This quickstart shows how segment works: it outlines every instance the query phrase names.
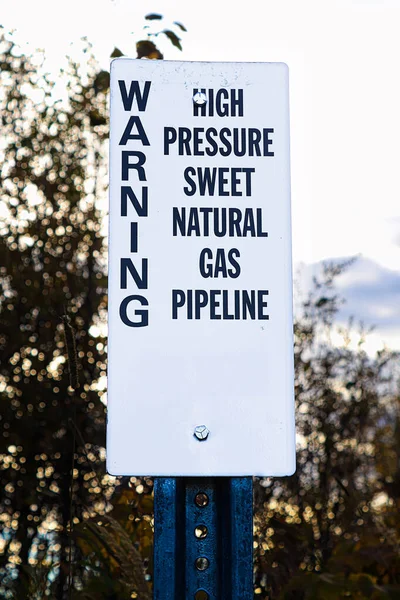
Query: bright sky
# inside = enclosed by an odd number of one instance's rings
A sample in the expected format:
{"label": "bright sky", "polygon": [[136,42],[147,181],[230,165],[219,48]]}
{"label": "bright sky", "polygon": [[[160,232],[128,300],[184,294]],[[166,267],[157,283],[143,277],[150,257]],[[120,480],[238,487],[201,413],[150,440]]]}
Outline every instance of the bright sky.
{"label": "bright sky", "polygon": [[30,48],[43,47],[50,53],[55,65],[61,63],[63,55],[71,51],[70,44],[85,35],[93,42],[95,52],[105,67],[108,63],[108,56],[115,45],[134,57],[134,41],[143,37],[144,14],[157,11],[165,16],[166,25],[177,19],[187,27],[188,33],[182,35],[183,53],[168,44],[163,45],[166,59],[237,61],[285,61],[290,67],[293,245],[294,262],[314,263],[323,259],[360,254],[382,268],[391,269],[398,283],[400,275],[400,81],[399,67],[400,47],[400,3],[396,0],[254,0],[250,4],[213,0],[190,2],[186,0],[156,0],[138,4],[131,0],[71,0],[67,3],[56,3],[52,0],[19,0],[2,6],[2,24],[8,29],[15,28],[17,41],[29,41]]}

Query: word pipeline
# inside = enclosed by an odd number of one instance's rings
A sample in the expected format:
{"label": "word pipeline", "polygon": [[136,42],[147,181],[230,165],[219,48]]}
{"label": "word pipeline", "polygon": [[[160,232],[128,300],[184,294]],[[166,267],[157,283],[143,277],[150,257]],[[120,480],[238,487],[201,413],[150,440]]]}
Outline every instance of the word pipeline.
{"label": "word pipeline", "polygon": [[[214,166],[205,160],[217,156],[219,164],[230,157],[252,157],[254,165],[258,165],[257,158],[274,158],[274,129],[270,127],[260,128],[252,127],[202,126],[208,117],[213,117],[213,125],[227,117],[235,117],[235,125],[245,114],[244,89],[193,89],[192,115],[200,126],[191,128],[167,126],[163,128],[163,155],[167,157],[182,156],[191,157],[190,164],[183,167],[181,195],[187,199],[183,206],[172,206],[172,238],[188,238],[195,237],[208,239],[197,260],[198,274],[204,281],[200,289],[171,289],[171,320],[268,320],[268,289],[240,289],[239,281],[242,273],[241,256],[246,245],[233,242],[223,244],[226,239],[261,238],[268,238],[262,207],[246,206],[246,200],[253,196],[256,167],[252,166]],[[144,150],[150,143],[139,115],[132,115],[132,105],[140,112],[145,112],[151,88],[150,80],[142,84],[132,80],[129,85],[121,79],[118,83],[124,111],[130,113],[119,143],[124,148],[132,140],[144,147],[139,150],[121,149],[121,166],[120,215],[127,218],[129,201],[139,218],[148,218],[148,190],[145,167],[146,157]],[[149,261],[146,257],[134,261],[130,258],[120,258],[120,288],[126,290],[133,282],[139,292],[125,297],[120,306],[120,318],[127,327],[145,327],[149,325],[149,303],[147,299]],[[138,254],[138,222],[130,222],[130,254]],[[210,282],[234,279],[235,284],[224,289]],[[130,175],[134,171],[139,185],[129,186]],[[203,166],[195,165],[196,157],[205,157]],[[227,199],[223,201],[213,202],[212,198]]]}

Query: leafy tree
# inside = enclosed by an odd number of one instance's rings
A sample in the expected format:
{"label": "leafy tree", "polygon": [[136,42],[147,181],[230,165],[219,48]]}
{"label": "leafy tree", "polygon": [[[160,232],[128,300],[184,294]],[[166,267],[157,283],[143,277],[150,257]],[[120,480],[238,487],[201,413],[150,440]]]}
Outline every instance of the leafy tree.
{"label": "leafy tree", "polygon": [[[20,571],[20,586],[24,585],[23,569],[48,557],[51,563],[58,562],[58,596],[62,597],[67,571],[69,543],[68,527],[73,517],[80,518],[84,505],[93,505],[100,493],[96,470],[101,462],[101,450],[104,446],[104,408],[97,386],[101,377],[105,375],[105,340],[89,333],[94,320],[106,307],[106,282],[104,270],[104,251],[99,212],[94,203],[98,192],[99,142],[107,131],[102,123],[91,125],[94,110],[105,120],[105,98],[93,91],[92,80],[82,85],[77,65],[71,64],[68,76],[69,102],[55,105],[52,99],[53,84],[37,72],[37,68],[26,56],[19,56],[14,44],[2,38],[2,130],[7,143],[3,149],[1,192],[5,212],[0,249],[1,275],[1,366],[2,462],[1,482],[5,493],[0,500],[4,521],[6,571],[11,579],[15,577],[17,565]],[[69,375],[65,372],[67,351],[70,358]]]}
{"label": "leafy tree", "polygon": [[295,324],[295,354],[297,426],[299,437],[296,474],[288,479],[259,480],[256,485],[256,594],[268,594],[260,597],[289,599],[390,598],[399,597],[399,520],[395,518],[394,508],[399,502],[399,404],[396,395],[394,365],[399,357],[385,349],[372,358],[362,349],[365,335],[361,334],[357,350],[350,349],[350,331],[343,331],[343,346],[333,345],[334,320],[340,305],[340,299],[335,292],[334,281],[347,265],[326,264],[321,278],[314,281],[314,289],[303,305],[303,312]]}
{"label": "leafy tree", "polygon": [[[86,557],[82,544],[71,545],[73,526],[86,537],[90,529],[95,534],[97,525],[88,519],[100,514],[107,526],[102,534],[104,540],[109,527],[122,536],[122,527],[106,517],[116,480],[104,473],[105,409],[103,402],[106,361],[105,319],[107,306],[106,287],[106,248],[104,236],[105,212],[101,204],[106,188],[105,146],[108,136],[107,105],[109,74],[99,69],[86,44],[81,64],[71,61],[55,83],[44,73],[39,58],[22,55],[15,44],[2,31],[0,39],[0,108],[2,129],[0,194],[2,202],[0,252],[0,510],[1,516],[0,559],[0,595],[19,598],[41,598],[45,594],[62,600],[73,586],[82,592],[96,570]],[[162,34],[178,48],[180,39],[172,29],[149,34],[137,43],[137,58],[163,58],[153,39]],[[135,591],[135,583],[143,580],[143,568],[137,570],[131,591]],[[147,21],[161,21],[161,15],[147,15]],[[67,91],[61,100],[55,100],[60,89]],[[174,29],[185,30],[182,24],[176,24]],[[127,561],[136,556],[133,548]],[[123,54],[115,48],[113,57]],[[87,519],[86,528],[78,526]]]}

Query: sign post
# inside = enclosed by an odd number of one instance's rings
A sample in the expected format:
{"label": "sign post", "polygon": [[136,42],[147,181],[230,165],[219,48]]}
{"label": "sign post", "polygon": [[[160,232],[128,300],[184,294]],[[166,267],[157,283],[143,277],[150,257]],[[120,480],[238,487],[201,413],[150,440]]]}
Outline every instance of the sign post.
{"label": "sign post", "polygon": [[182,599],[207,600],[253,600],[253,526],[252,477],[222,478],[155,478],[155,489],[154,590],[153,600],[175,600]]}
{"label": "sign post", "polygon": [[116,59],[111,65],[109,314],[107,469],[114,475],[157,475],[155,486],[155,599],[164,600],[179,598],[245,600],[252,597],[251,475],[279,476],[292,474],[295,466],[293,378],[292,299],[289,144],[288,71],[282,63],[201,63]]}

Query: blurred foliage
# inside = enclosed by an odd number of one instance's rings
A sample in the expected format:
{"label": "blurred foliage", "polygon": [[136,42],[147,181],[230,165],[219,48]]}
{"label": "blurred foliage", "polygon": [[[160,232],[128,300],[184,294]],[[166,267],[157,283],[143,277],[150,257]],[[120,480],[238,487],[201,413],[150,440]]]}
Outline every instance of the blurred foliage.
{"label": "blurred foliage", "polygon": [[[45,72],[41,55],[25,56],[5,32],[0,29],[0,116],[2,129],[0,195],[0,529],[0,598],[67,598],[73,581],[74,598],[132,598],[137,591],[143,599],[150,593],[142,560],[150,561],[152,538],[150,484],[138,480],[135,489],[105,473],[105,409],[107,280],[106,211],[109,73],[99,68],[86,41],[79,63],[73,61],[53,80]],[[160,33],[177,47],[178,36],[167,30],[149,32],[146,28],[144,39],[137,43],[137,58],[163,58],[154,41]],[[123,56],[116,47],[111,56]]]}
{"label": "blurred foliage", "polygon": [[[4,33],[0,39],[1,196],[0,231],[0,598],[102,600],[150,597],[152,570],[152,480],[147,478],[114,478],[104,471],[106,368],[106,215],[105,211],[109,73],[99,68],[87,46],[79,64],[72,61],[55,82],[44,73],[38,56],[25,57]],[[335,291],[335,279],[348,265],[327,265],[304,304],[295,326],[295,351],[298,463],[296,474],[289,478],[255,479],[255,598],[305,600],[400,598],[399,564],[400,446],[399,400],[395,367],[398,356],[385,349],[372,358],[364,351],[364,333],[355,349],[351,344],[349,331],[342,331],[342,343],[332,342],[340,300]],[[175,30],[149,30],[137,44],[137,57],[163,58],[156,44],[160,35],[180,49],[180,40]],[[145,23],[161,25],[162,15],[148,14]],[[123,51],[115,47],[112,57],[123,56]],[[173,27],[185,32],[185,26],[175,22]]]}
{"label": "blurred foliage", "polygon": [[334,321],[341,303],[334,286],[335,280],[350,264],[326,264],[309,297],[303,303],[303,310],[295,324],[295,387],[298,442],[296,474],[289,478],[256,480],[255,491],[256,597],[292,600],[325,600],[344,598],[400,598],[400,522],[398,510],[400,503],[400,424],[398,386],[398,354],[382,349],[373,359],[364,351],[365,335],[361,330],[355,349],[351,343],[355,336],[351,325],[341,331],[341,342],[331,342],[336,330]]}

